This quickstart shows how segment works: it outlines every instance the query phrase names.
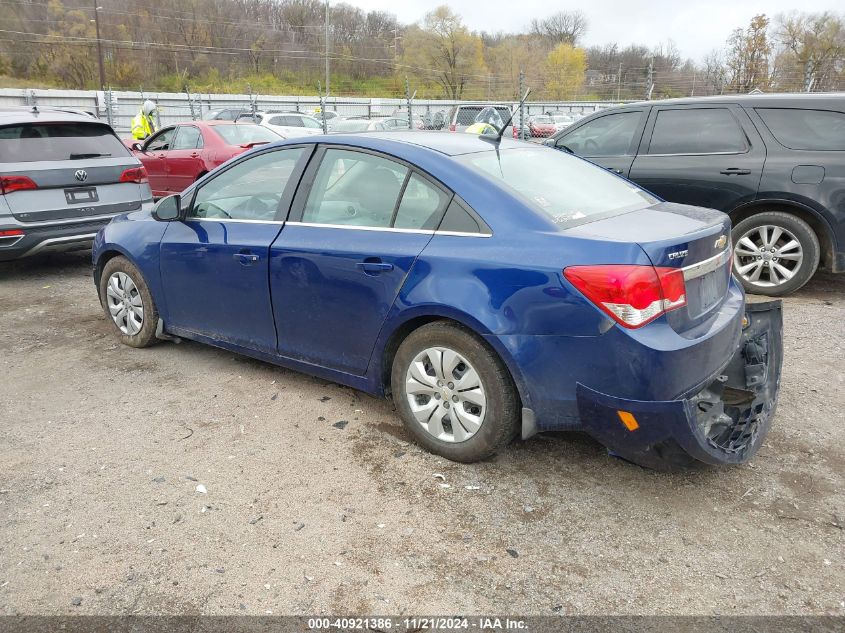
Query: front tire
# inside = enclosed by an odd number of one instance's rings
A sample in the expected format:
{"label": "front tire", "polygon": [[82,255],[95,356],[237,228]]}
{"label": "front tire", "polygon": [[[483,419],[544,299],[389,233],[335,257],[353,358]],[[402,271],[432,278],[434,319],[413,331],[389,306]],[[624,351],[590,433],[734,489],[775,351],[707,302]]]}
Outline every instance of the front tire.
{"label": "front tire", "polygon": [[108,261],[104,267],[100,279],[99,291],[101,302],[107,317],[114,327],[117,335],[121,342],[129,346],[141,348],[155,344],[158,340],[155,335],[159,317],[157,309],[142,274],[135,265],[122,255]]}
{"label": "front tire", "polygon": [[747,292],[769,296],[784,296],[797,290],[808,282],[818,267],[820,256],[819,240],[812,228],[802,219],[788,213],[773,211],[755,214],[738,223],[732,230],[734,254],[734,270]]}
{"label": "front tire", "polygon": [[405,425],[417,442],[433,453],[454,461],[469,463],[490,457],[512,440],[517,431],[520,418],[520,405],[517,391],[509,372],[495,352],[480,338],[457,324],[436,322],[421,327],[410,334],[398,348],[391,371],[391,384],[394,401]]}

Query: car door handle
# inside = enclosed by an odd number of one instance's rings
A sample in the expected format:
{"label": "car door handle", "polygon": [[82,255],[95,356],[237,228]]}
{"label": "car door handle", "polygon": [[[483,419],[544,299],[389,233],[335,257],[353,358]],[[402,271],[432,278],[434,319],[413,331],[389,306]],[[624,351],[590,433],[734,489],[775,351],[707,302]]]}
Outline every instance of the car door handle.
{"label": "car door handle", "polygon": [[367,273],[374,273],[390,271],[394,268],[393,264],[379,261],[365,261],[356,263],[356,267]]}
{"label": "car door handle", "polygon": [[258,255],[253,254],[249,253],[234,253],[233,258],[241,263],[241,264],[246,265],[256,262],[260,259]]}
{"label": "car door handle", "polygon": [[197,152],[193,152],[189,155],[194,158],[195,158],[200,156],[201,155]]}
{"label": "car door handle", "polygon": [[735,168],[728,168],[720,171],[721,175],[750,175],[752,170],[747,169]]}

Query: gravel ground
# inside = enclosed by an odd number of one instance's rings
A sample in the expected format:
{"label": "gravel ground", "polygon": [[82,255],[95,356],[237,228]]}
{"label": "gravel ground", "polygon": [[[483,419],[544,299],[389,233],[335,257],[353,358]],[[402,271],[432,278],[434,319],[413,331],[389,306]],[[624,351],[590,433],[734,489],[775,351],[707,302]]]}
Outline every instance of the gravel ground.
{"label": "gravel ground", "polygon": [[845,614],[845,468],[845,353],[845,276],[819,275],[785,304],[786,357],[780,404],[772,433],[754,462],[745,466],[681,475],[657,474],[611,458],[595,442],[575,434],[550,434],[517,444],[488,463],[455,465],[411,445],[390,403],[339,386],[191,342],[137,350],[118,345],[98,305],[85,253],[0,266],[0,614],[315,614],[480,614]]}

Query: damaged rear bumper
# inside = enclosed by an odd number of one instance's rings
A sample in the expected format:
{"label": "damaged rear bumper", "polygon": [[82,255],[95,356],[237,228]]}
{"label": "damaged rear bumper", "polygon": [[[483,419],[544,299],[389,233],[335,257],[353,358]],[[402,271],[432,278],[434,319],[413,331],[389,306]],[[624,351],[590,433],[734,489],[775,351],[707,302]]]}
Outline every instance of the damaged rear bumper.
{"label": "damaged rear bumper", "polygon": [[746,305],[746,317],[740,341],[732,358],[705,386],[681,399],[669,401],[641,401],[615,398],[578,384],[577,399],[579,415],[586,431],[607,447],[613,453],[627,460],[647,467],[668,470],[692,466],[698,463],[714,465],[744,463],[754,456],[768,433],[775,411],[779,389],[783,354],[781,301],[772,301]]}

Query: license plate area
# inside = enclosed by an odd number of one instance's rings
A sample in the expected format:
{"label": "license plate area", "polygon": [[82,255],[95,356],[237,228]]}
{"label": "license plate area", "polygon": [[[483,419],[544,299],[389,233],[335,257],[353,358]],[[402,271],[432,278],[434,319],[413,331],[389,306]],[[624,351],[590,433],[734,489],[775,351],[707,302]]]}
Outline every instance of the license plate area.
{"label": "license plate area", "polygon": [[99,202],[99,199],[96,187],[82,187],[78,188],[64,189],[66,200],[68,204],[83,204],[95,202]]}
{"label": "license plate area", "polygon": [[702,313],[707,311],[723,297],[726,290],[726,284],[723,279],[725,276],[723,271],[714,271],[700,278],[699,289],[699,312]]}

